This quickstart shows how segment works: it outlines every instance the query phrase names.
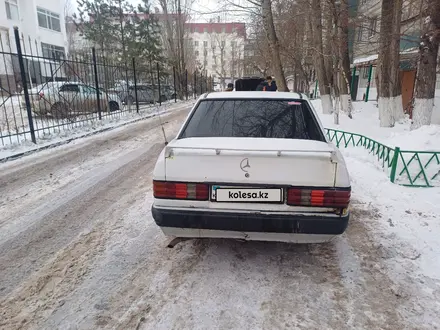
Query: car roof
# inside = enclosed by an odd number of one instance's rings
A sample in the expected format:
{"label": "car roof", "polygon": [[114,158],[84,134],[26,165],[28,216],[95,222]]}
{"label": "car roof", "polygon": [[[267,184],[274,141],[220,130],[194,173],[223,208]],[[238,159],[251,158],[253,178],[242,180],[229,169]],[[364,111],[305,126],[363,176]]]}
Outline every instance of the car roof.
{"label": "car roof", "polygon": [[202,98],[207,99],[267,99],[303,99],[307,100],[304,94],[293,92],[268,92],[246,91],[240,92],[242,91],[236,91],[232,92],[218,92],[205,94]]}

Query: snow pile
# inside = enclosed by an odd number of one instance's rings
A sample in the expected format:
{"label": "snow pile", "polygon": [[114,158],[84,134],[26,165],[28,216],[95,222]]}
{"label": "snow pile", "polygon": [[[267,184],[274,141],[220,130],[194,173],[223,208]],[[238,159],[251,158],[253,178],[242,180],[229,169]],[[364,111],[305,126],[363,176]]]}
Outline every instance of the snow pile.
{"label": "snow pile", "polygon": [[[411,291],[412,299],[405,299],[399,311],[401,315],[417,315],[431,325],[438,316],[421,306],[433,299],[432,292],[439,292],[440,270],[440,260],[438,256],[440,252],[440,241],[437,236],[440,231],[440,188],[408,188],[393,184],[389,180],[381,170],[371,165],[365,156],[357,149],[345,149],[344,154],[350,173],[352,182],[352,208],[359,210],[374,210],[377,218],[366,217],[362,219],[371,233],[372,250],[380,250],[384,263],[388,269],[386,271],[395,282],[395,289],[399,295],[400,288]],[[439,311],[439,305],[435,308]]]}
{"label": "snow pile", "polygon": [[[416,130],[410,131],[410,121],[407,117],[400,121],[392,128],[388,128],[380,127],[379,120],[378,110],[376,102],[354,102],[353,120],[349,118],[344,114],[340,113],[340,125],[333,124],[333,115],[326,115],[322,113],[320,101],[314,99],[313,104],[319,115],[325,127],[360,134],[377,141],[391,148],[400,147],[402,152],[398,159],[395,182],[400,184],[425,186],[429,185],[440,186],[440,164],[438,163],[440,156],[435,154],[435,152],[440,152],[440,126],[436,125],[423,126]],[[375,164],[377,168],[382,168],[383,160],[377,161],[377,155],[373,156],[365,148],[349,148],[349,150],[343,150],[344,155],[355,155],[358,159],[362,159],[367,162]],[[390,168],[386,166],[382,169],[387,173],[381,176],[390,175]],[[424,151],[424,153],[415,154],[414,152],[404,152],[406,151]]]}
{"label": "snow pile", "polygon": [[440,125],[431,125],[429,126],[423,126],[413,131],[403,132],[394,133],[392,132],[387,140],[387,144],[390,146],[398,146],[406,150],[419,150],[440,151]]}
{"label": "snow pile", "polygon": [[322,113],[321,100],[313,100],[312,103],[319,115],[324,127],[360,134],[393,148],[397,146],[404,150],[412,150],[419,151],[423,150],[430,151],[440,151],[440,126],[437,125],[425,126],[413,131],[410,130],[410,119],[406,117],[391,128],[380,127],[378,106],[376,102],[353,102],[354,111],[353,112],[353,119],[348,118],[344,113],[340,113],[340,124],[336,126],[333,122],[333,115],[326,115]]}
{"label": "snow pile", "polygon": [[[440,280],[440,241],[438,237],[440,230],[440,188],[410,188],[391,183],[387,172],[382,167],[382,162],[376,161],[377,157],[370,154],[365,148],[341,148],[350,173],[352,189],[352,217],[354,221],[357,215],[368,230],[368,240],[371,244],[371,249],[368,253],[381,255],[385,268],[376,263],[371,266],[375,271],[387,273],[394,283],[390,288],[396,296],[402,298],[400,306],[396,312],[415,324],[425,324],[430,328],[437,328],[440,309],[438,304],[431,309],[425,307],[434,299],[436,301]],[[353,121],[344,114],[340,113],[340,125],[333,125],[333,116],[322,114],[320,101],[312,101],[325,127],[361,134],[391,147],[399,146],[402,150],[427,151],[440,151],[440,127],[435,125],[425,126],[410,132],[410,122],[408,118],[399,123],[393,128],[380,128],[379,123],[378,109],[375,102],[354,102]],[[413,180],[420,172],[421,168],[416,157],[408,164],[414,154],[401,154],[407,164],[410,175]],[[407,172],[400,174],[403,169],[403,163],[399,160],[396,176],[396,183],[409,183]],[[440,170],[440,166],[434,159],[425,170],[429,180]],[[422,167],[433,154],[419,154]],[[414,184],[424,183],[424,176],[420,175]],[[439,185],[440,174],[436,180],[430,180],[431,184]],[[376,216],[368,216],[372,212]]]}

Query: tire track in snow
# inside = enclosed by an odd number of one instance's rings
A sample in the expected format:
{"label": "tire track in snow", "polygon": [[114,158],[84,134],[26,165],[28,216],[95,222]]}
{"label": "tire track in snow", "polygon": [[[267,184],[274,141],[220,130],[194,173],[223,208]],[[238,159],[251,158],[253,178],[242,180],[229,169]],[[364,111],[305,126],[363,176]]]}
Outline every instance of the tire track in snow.
{"label": "tire track in snow", "polygon": [[[9,163],[1,164],[0,181],[0,194],[3,198],[0,202],[0,214],[4,215],[0,220],[0,232],[4,231],[2,227],[18,216],[26,209],[32,209],[46,202],[52,192],[65,188],[74,181],[79,179],[85,171],[91,171],[98,166],[103,166],[108,162],[121,157],[121,152],[127,152],[136,148],[149,137],[151,130],[160,126],[158,118],[129,125],[120,129],[77,141],[73,144],[41,152]],[[189,110],[180,110],[161,116],[163,121],[183,120]]]}
{"label": "tire track in snow", "polygon": [[[138,173],[154,166],[151,161],[145,166],[146,160],[156,157],[164,146],[157,144],[150,149],[143,152],[135,151],[137,156],[133,159],[127,158],[128,162],[116,172],[111,171],[112,178],[107,178],[107,182],[96,189],[92,188],[84,193],[80,198],[91,198],[86,205],[71,200],[72,205],[66,216],[62,217],[66,210],[59,208],[48,216],[54,221],[62,220],[56,224],[46,221],[45,224],[53,230],[54,226],[62,227],[66,225],[68,220],[77,215],[76,223],[81,230],[86,230],[90,227],[88,232],[80,235],[69,245],[57,253],[54,259],[44,265],[37,273],[33,275],[8,297],[0,303],[0,308],[3,312],[0,325],[10,328],[20,327],[24,329],[33,327],[37,323],[48,316],[63,302],[63,298],[77,286],[89,272],[95,258],[102,253],[113,230],[117,229],[118,224],[126,210],[131,205],[137,202],[136,195],[130,190],[139,179],[139,175],[127,179],[127,174]],[[33,241],[31,246],[36,247],[36,242],[47,244],[52,248],[56,248],[56,245],[44,239]],[[86,224],[88,219],[93,219],[91,227]],[[20,255],[20,260],[26,259],[24,255]],[[44,226],[37,228],[42,232]],[[42,244],[38,250],[41,255]],[[145,187],[151,182],[144,182]],[[75,234],[71,229],[68,233]],[[95,205],[100,205],[97,209]],[[122,204],[126,208],[121,208]]]}

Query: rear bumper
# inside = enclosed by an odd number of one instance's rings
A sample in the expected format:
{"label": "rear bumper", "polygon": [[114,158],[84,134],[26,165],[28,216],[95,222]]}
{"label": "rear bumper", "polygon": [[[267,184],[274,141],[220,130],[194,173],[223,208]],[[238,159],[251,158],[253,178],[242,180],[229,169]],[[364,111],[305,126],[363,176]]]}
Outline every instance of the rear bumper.
{"label": "rear bumper", "polygon": [[200,211],[188,210],[187,211],[157,208],[153,205],[152,210],[152,214],[157,226],[164,227],[185,228],[214,230],[248,232],[285,233],[327,235],[339,235],[343,233],[347,227],[349,218],[348,214],[340,217],[318,216],[317,215],[309,216],[300,214],[296,215],[260,214]]}

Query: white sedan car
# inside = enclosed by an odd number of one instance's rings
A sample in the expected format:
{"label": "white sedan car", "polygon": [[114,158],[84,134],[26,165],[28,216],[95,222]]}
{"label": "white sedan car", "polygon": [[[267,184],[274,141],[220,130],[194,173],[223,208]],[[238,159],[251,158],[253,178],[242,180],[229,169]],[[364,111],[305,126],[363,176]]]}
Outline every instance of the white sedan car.
{"label": "white sedan car", "polygon": [[349,175],[343,157],[337,148],[327,139],[319,119],[309,100],[304,94],[277,92],[221,92],[202,95],[190,113],[176,138],[167,145],[158,158],[153,175],[154,199],[152,214],[156,223],[166,235],[182,238],[230,238],[247,240],[280,241],[296,243],[316,243],[328,241],[344,232],[348,224],[351,189]]}

